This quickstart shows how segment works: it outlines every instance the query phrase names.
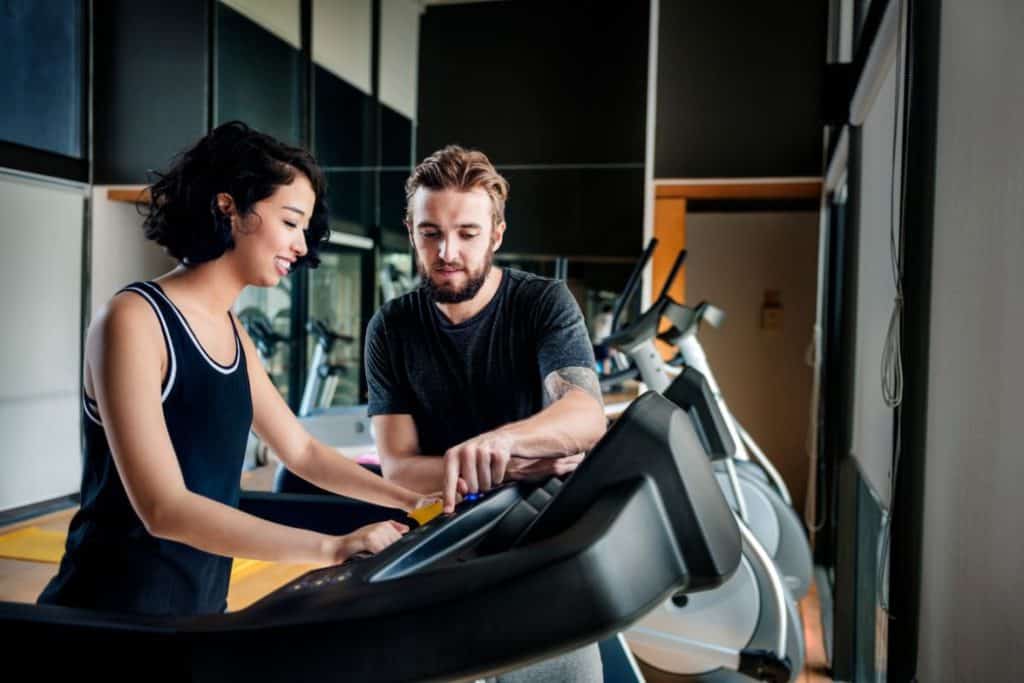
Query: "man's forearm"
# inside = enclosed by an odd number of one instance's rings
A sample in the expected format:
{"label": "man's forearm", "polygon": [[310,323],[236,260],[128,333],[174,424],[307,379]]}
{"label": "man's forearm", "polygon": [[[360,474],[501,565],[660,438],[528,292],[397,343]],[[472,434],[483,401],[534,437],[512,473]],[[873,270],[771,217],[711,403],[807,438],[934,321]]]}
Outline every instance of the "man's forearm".
{"label": "man's forearm", "polygon": [[512,439],[512,455],[527,458],[558,457],[589,451],[605,433],[606,423],[602,406],[591,396],[583,391],[574,389],[535,415],[529,418],[506,425],[498,429]]}
{"label": "man's forearm", "polygon": [[397,456],[380,453],[383,476],[387,479],[408,489],[425,494],[434,493],[442,489],[444,474],[444,461],[442,457],[422,455],[405,455]]}

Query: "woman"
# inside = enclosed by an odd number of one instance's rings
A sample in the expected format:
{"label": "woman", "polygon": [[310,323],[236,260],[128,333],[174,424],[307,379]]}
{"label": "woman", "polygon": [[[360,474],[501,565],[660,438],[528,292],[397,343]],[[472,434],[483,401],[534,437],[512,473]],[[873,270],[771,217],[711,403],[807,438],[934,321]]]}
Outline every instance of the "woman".
{"label": "woman", "polygon": [[251,426],[291,470],[326,489],[385,506],[411,510],[419,504],[421,495],[387,482],[314,440],[301,426],[262,369],[255,346],[230,310],[244,286],[274,286],[295,267],[318,265],[317,248],[328,236],[323,175],[310,155],[232,121],[217,128],[180,156],[152,187],[145,232],[182,264],[154,282],[136,283],[119,292],[95,318],[87,336],[84,367],[85,455],[80,508],[73,519],[59,573],[42,592],[38,602],[139,614],[188,615],[225,610],[232,556],[321,565],[338,564],[356,552],[379,552],[409,530],[397,522],[374,523],[345,536],[331,536],[268,522],[238,510],[240,471]]}

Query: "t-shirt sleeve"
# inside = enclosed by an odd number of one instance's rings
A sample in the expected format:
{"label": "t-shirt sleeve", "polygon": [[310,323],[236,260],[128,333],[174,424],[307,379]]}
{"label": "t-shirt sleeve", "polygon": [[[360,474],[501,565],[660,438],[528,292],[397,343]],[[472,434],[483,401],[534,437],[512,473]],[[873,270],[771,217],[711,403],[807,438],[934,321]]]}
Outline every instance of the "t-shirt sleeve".
{"label": "t-shirt sleeve", "polygon": [[382,311],[378,311],[371,319],[366,331],[364,358],[368,391],[368,416],[391,414],[410,414],[412,402],[407,385],[399,380],[390,350],[387,327]]}
{"label": "t-shirt sleeve", "polygon": [[542,380],[552,372],[567,367],[582,367],[593,369],[595,365],[593,349],[580,308],[568,288],[561,282],[557,282],[545,290],[538,304],[538,346],[537,355]]}

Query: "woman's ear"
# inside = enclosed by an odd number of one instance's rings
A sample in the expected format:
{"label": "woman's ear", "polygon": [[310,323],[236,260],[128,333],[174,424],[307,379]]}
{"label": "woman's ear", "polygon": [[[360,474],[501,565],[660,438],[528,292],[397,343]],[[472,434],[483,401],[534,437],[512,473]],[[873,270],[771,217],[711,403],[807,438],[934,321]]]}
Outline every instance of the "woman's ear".
{"label": "woman's ear", "polygon": [[221,192],[216,195],[216,204],[219,211],[230,218],[233,218],[237,213],[234,201],[230,194]]}

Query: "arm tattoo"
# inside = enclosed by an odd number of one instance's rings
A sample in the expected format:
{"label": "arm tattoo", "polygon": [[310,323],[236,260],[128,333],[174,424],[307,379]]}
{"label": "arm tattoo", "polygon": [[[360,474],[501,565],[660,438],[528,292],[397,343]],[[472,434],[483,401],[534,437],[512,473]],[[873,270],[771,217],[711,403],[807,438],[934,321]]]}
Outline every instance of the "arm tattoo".
{"label": "arm tattoo", "polygon": [[545,396],[545,406],[553,403],[565,396],[569,391],[575,388],[583,391],[591,396],[603,406],[602,395],[598,378],[594,370],[584,367],[566,367],[549,373],[544,380]]}

